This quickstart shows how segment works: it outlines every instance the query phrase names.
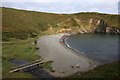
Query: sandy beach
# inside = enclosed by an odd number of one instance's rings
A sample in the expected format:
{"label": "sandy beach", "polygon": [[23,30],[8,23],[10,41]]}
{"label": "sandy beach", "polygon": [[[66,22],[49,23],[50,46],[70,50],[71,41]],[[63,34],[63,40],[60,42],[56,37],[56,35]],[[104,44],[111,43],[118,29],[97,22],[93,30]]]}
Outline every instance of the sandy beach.
{"label": "sandy beach", "polygon": [[39,54],[44,61],[52,60],[53,61],[52,66],[54,71],[55,69],[55,72],[50,74],[57,77],[63,77],[71,75],[79,71],[80,72],[88,71],[89,70],[95,67],[96,65],[96,63],[90,59],[86,57],[83,55],[77,55],[79,54],[75,52],[68,48],[64,45],[61,43],[60,42],[61,37],[65,34],[57,34],[53,35],[49,35],[43,36],[38,39],[37,46],[39,49]]}

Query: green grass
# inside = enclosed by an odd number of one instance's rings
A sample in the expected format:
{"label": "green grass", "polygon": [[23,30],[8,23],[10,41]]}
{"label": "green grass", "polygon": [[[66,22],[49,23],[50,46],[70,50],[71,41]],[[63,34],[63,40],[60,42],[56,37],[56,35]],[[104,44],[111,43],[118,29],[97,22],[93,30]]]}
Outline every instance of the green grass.
{"label": "green grass", "polygon": [[118,62],[114,62],[114,63],[107,64],[100,66],[97,67],[89,71],[81,73],[78,73],[74,75],[70,76],[70,78],[97,78],[95,79],[100,78],[118,78],[119,76],[118,72],[119,73],[118,71],[120,66],[119,64],[118,66]]}
{"label": "green grass", "polygon": [[[98,19],[102,19],[106,22],[108,26],[119,27],[118,24],[118,15],[105,14],[97,13],[91,13],[85,12],[87,13],[68,14],[65,15],[61,14],[56,14],[50,13],[38,12],[30,11],[20,10],[8,8],[2,8],[2,22],[3,28],[2,32],[3,36],[3,41],[8,41],[12,38],[22,39],[23,40],[27,39],[31,37],[33,37],[33,38],[45,31],[47,31],[49,32],[46,34],[50,34],[54,32],[54,33],[58,31],[61,28],[66,27],[70,27],[76,30],[77,28],[77,31],[79,27],[83,27],[87,28],[90,25],[89,22],[91,18],[96,19],[96,18]],[[74,16],[81,21],[80,24],[79,26],[74,19]],[[56,29],[58,30],[51,32],[53,31],[49,31],[47,30],[51,27]],[[68,25],[66,26],[63,25]],[[59,24],[61,25],[58,25]]]}
{"label": "green grass", "polygon": [[36,56],[37,58],[36,48],[35,50],[35,46],[36,45],[32,44],[32,42],[30,43],[11,43],[7,44],[9,43],[4,43],[3,46],[3,57],[2,55],[3,59],[5,59],[9,60],[14,59],[20,59],[27,60],[31,61],[37,59]]}
{"label": "green grass", "polygon": [[[80,27],[84,28],[88,28],[90,19],[92,18],[95,19],[100,19],[104,20],[107,24],[109,26],[117,27],[120,28],[118,25],[118,17],[119,15],[104,14],[98,13],[90,13],[86,12],[86,13],[69,14],[57,14],[38,12],[30,11],[20,10],[8,8],[2,8],[2,40],[7,42],[4,42],[2,45],[3,57],[2,55],[3,63],[3,75],[4,75],[9,71],[12,66],[16,66],[15,65],[10,63],[9,61],[13,59],[20,59],[30,61],[31,61],[41,58],[39,57],[38,57],[36,52],[35,45],[31,43],[34,41],[37,36],[48,34],[53,34],[57,32],[59,30],[64,27],[69,27],[73,29],[74,30],[79,30]],[[83,72],[81,76],[79,76],[76,75],[71,77],[75,77],[112,77],[116,77],[117,71],[117,63],[112,63],[114,64],[110,64],[103,66],[101,66],[99,67],[84,73]],[[51,70],[52,69],[51,64],[52,63],[47,63],[43,65],[46,68]],[[81,21],[79,26],[76,22],[74,18],[75,18],[74,16]],[[52,31],[48,29],[51,27],[54,29]],[[9,44],[8,40],[9,41],[11,42]],[[30,39],[30,40],[28,39],[29,37]],[[94,25],[93,26],[94,28]]]}
{"label": "green grass", "polygon": [[81,13],[75,14],[79,20],[80,19],[81,19],[85,22],[89,20],[89,18],[95,18],[104,20],[107,24],[109,26],[117,27],[120,28],[120,26],[118,26],[118,17],[119,15],[105,14],[100,13],[102,14],[98,13],[92,12],[87,12],[85,13]]}
{"label": "green grass", "polygon": [[36,78],[30,74],[26,73],[18,72],[14,73],[12,73],[6,76],[6,78]]}
{"label": "green grass", "polygon": [[8,73],[11,69],[11,68],[16,65],[12,64],[6,60],[2,60],[2,76],[5,76],[7,73],[8,75]]}
{"label": "green grass", "polygon": [[67,16],[63,15],[59,16],[55,14],[42,13],[30,11],[20,10],[6,8],[2,8],[2,13],[3,13],[2,17],[3,31],[3,40],[7,40],[8,42],[9,38],[14,37],[20,39],[24,39],[22,40],[29,38],[27,37],[31,37],[36,36],[33,34],[37,34],[37,35],[42,32],[48,29],[49,28],[49,24],[53,26],[54,27],[55,27],[57,23],[62,21],[67,18],[65,17]]}
{"label": "green grass", "polygon": [[9,43],[3,43],[2,46],[2,52],[3,66],[2,64],[3,68],[3,75],[4,75],[10,71],[11,67],[16,66],[8,61],[15,59],[19,59],[29,61],[33,61],[41,58],[37,55],[37,52],[36,47],[33,43],[32,45],[33,41],[31,40],[29,41],[25,40],[27,41],[22,41],[18,42],[20,41]]}
{"label": "green grass", "polygon": [[53,70],[52,65],[53,61],[49,61],[47,62],[42,64],[42,66],[46,69],[50,70],[51,72]]}

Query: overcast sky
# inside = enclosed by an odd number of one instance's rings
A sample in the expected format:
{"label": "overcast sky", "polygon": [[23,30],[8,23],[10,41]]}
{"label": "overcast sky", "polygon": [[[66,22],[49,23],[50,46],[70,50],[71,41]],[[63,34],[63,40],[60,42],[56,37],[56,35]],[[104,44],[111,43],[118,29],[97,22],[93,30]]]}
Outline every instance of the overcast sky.
{"label": "overcast sky", "polygon": [[86,12],[98,12],[103,13],[114,14],[118,14],[118,1],[120,0],[90,0],[92,1],[88,0],[65,0],[67,1],[63,0],[5,0],[3,1],[2,2],[2,7],[6,7],[20,9],[28,10],[37,11],[44,12],[57,13],[61,14],[59,13],[65,13],[69,14],[71,13]]}

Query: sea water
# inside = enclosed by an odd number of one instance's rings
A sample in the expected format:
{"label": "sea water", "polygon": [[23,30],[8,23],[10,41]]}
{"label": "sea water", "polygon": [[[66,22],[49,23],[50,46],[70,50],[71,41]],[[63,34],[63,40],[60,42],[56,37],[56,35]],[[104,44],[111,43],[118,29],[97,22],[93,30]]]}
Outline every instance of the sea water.
{"label": "sea water", "polygon": [[90,58],[102,64],[104,64],[114,62],[118,60],[119,58],[118,59],[119,49],[119,45],[120,35],[110,34],[75,34],[77,35],[73,35],[67,38],[69,39],[66,40],[70,47],[71,47],[75,49],[81,53],[85,54],[85,55],[89,57],[87,58]]}

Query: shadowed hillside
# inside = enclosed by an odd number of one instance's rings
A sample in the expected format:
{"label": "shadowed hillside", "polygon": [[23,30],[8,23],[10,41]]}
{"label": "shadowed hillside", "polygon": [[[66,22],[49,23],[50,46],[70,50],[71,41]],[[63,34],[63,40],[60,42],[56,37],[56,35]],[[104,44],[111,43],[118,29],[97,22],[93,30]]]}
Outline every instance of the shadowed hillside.
{"label": "shadowed hillside", "polygon": [[85,79],[90,79],[101,80],[99,79],[104,80],[104,79],[107,80],[105,79],[110,80],[116,79],[117,80],[119,79],[119,75],[118,71],[120,64],[119,66],[119,61],[117,62],[111,63],[100,66],[95,68],[83,73],[79,73],[79,72],[69,77],[74,79],[71,80],[75,80],[77,78],[81,78],[82,79],[87,78]]}
{"label": "shadowed hillside", "polygon": [[[83,31],[86,32],[94,31],[94,27],[99,26],[101,26],[101,21],[105,22],[102,25],[113,27],[118,27],[118,15],[101,14],[99,13],[86,13],[68,14],[55,14],[51,13],[35,12],[31,11],[19,10],[8,8],[2,8],[2,17],[3,33],[3,41],[9,41],[11,37],[12,38],[23,39],[23,40],[28,38],[31,37],[35,37],[45,31],[51,30],[52,29],[54,34],[55,33],[59,31],[56,31],[63,28],[72,28],[73,31],[76,31],[77,29],[77,32]],[[102,30],[101,30],[102,32],[104,31]]]}

